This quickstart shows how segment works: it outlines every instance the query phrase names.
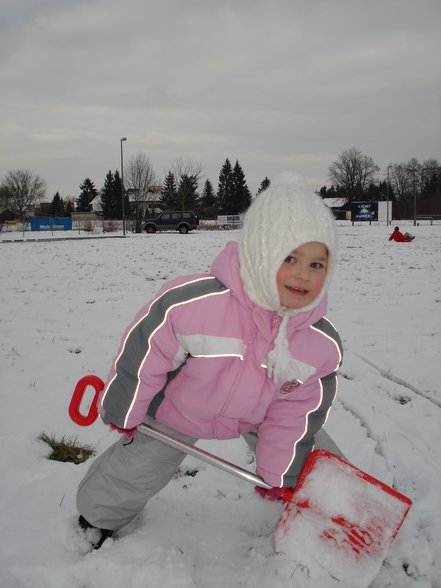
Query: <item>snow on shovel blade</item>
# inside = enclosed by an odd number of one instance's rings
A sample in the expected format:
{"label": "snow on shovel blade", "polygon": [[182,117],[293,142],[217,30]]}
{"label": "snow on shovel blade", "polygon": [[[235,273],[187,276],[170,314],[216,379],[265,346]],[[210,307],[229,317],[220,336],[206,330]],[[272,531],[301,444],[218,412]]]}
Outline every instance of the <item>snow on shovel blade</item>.
{"label": "snow on shovel blade", "polygon": [[341,582],[347,582],[352,586],[368,586],[378,573],[388,548],[394,539],[412,504],[408,498],[339,457],[324,450],[315,450],[310,454],[295,489],[285,494],[286,504],[284,513],[273,534],[275,552],[294,556],[303,569],[308,569],[309,576],[316,581],[333,578],[342,586]]}

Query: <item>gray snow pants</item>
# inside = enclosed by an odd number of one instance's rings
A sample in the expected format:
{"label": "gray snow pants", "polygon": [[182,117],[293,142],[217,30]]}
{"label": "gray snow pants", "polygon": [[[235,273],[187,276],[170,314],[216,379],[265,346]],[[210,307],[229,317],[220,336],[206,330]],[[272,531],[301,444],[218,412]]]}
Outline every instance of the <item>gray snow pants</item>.
{"label": "gray snow pants", "polygon": [[[77,507],[79,512],[90,524],[103,529],[116,530],[128,523],[144,508],[149,499],[166,486],[178,469],[186,454],[142,433],[136,433],[133,439],[129,440],[123,436],[94,461],[78,487],[77,498]],[[317,434],[315,447],[324,449],[342,455],[338,448],[326,432],[322,430]],[[173,435],[193,445],[197,440],[179,433],[147,417],[145,422]],[[256,434],[250,433],[243,436],[253,451],[257,438]]]}

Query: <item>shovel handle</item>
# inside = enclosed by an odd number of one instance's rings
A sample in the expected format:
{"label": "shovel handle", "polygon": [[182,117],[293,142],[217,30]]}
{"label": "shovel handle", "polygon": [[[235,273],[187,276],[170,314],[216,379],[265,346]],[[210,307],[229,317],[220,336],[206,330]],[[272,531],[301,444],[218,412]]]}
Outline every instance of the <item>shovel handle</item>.
{"label": "shovel handle", "polygon": [[[104,382],[98,377],[94,375],[87,375],[80,379],[77,383],[69,405],[69,416],[75,423],[81,426],[89,426],[98,418],[98,410],[97,406],[99,394],[104,388]],[[95,388],[95,394],[87,415],[83,415],[80,411],[81,403],[83,399],[85,391],[88,386]]]}
{"label": "shovel handle", "polygon": [[267,489],[273,488],[265,482],[262,478],[230,462],[216,456],[165,432],[144,423],[138,426],[138,431],[159,441],[218,468],[244,480],[254,485]]}
{"label": "shovel handle", "polygon": [[[272,489],[262,478],[234,464],[190,444],[168,433],[143,423],[137,427],[138,431],[162,442],[189,455],[191,455],[205,462],[257,486],[267,489]],[[98,377],[91,374],[80,379],[75,388],[69,407],[69,414],[71,419],[77,424],[81,426],[89,426],[97,419],[98,415],[97,403],[100,392],[104,389],[104,382]],[[80,411],[80,407],[85,391],[88,386],[95,387],[95,394],[87,415],[83,415]]]}

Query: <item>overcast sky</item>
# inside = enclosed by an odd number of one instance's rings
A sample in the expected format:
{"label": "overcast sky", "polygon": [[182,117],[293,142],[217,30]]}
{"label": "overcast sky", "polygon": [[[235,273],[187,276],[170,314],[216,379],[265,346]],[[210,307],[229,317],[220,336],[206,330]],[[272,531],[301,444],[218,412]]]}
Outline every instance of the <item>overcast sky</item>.
{"label": "overcast sky", "polygon": [[79,184],[88,176],[100,190],[108,170],[120,170],[120,138],[124,137],[124,163],[141,151],[148,156],[161,183],[173,161],[179,158],[200,164],[216,190],[220,169],[228,156],[233,165],[238,159],[253,194],[263,179],[285,170],[298,170],[316,188],[329,184],[328,167],[343,150],[356,146],[384,169],[389,163],[441,157],[441,0],[2,0],[0,10],[0,178],[10,169],[30,169],[48,182],[47,201],[58,191],[63,198],[79,196]]}

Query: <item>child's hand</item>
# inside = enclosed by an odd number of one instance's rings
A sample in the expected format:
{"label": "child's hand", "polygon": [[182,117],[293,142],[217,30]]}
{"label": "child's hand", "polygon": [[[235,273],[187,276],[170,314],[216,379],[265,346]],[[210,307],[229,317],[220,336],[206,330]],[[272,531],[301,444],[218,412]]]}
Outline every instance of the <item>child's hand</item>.
{"label": "child's hand", "polygon": [[115,430],[121,434],[125,435],[127,439],[132,439],[136,433],[137,429],[136,427],[131,429],[124,429],[117,426],[111,423],[109,423],[109,425],[110,429]]}
{"label": "child's hand", "polygon": [[260,495],[262,498],[267,499],[273,501],[283,501],[284,497],[283,496],[287,488],[283,487],[274,487],[269,490],[261,487],[256,486],[255,489],[256,493]]}

